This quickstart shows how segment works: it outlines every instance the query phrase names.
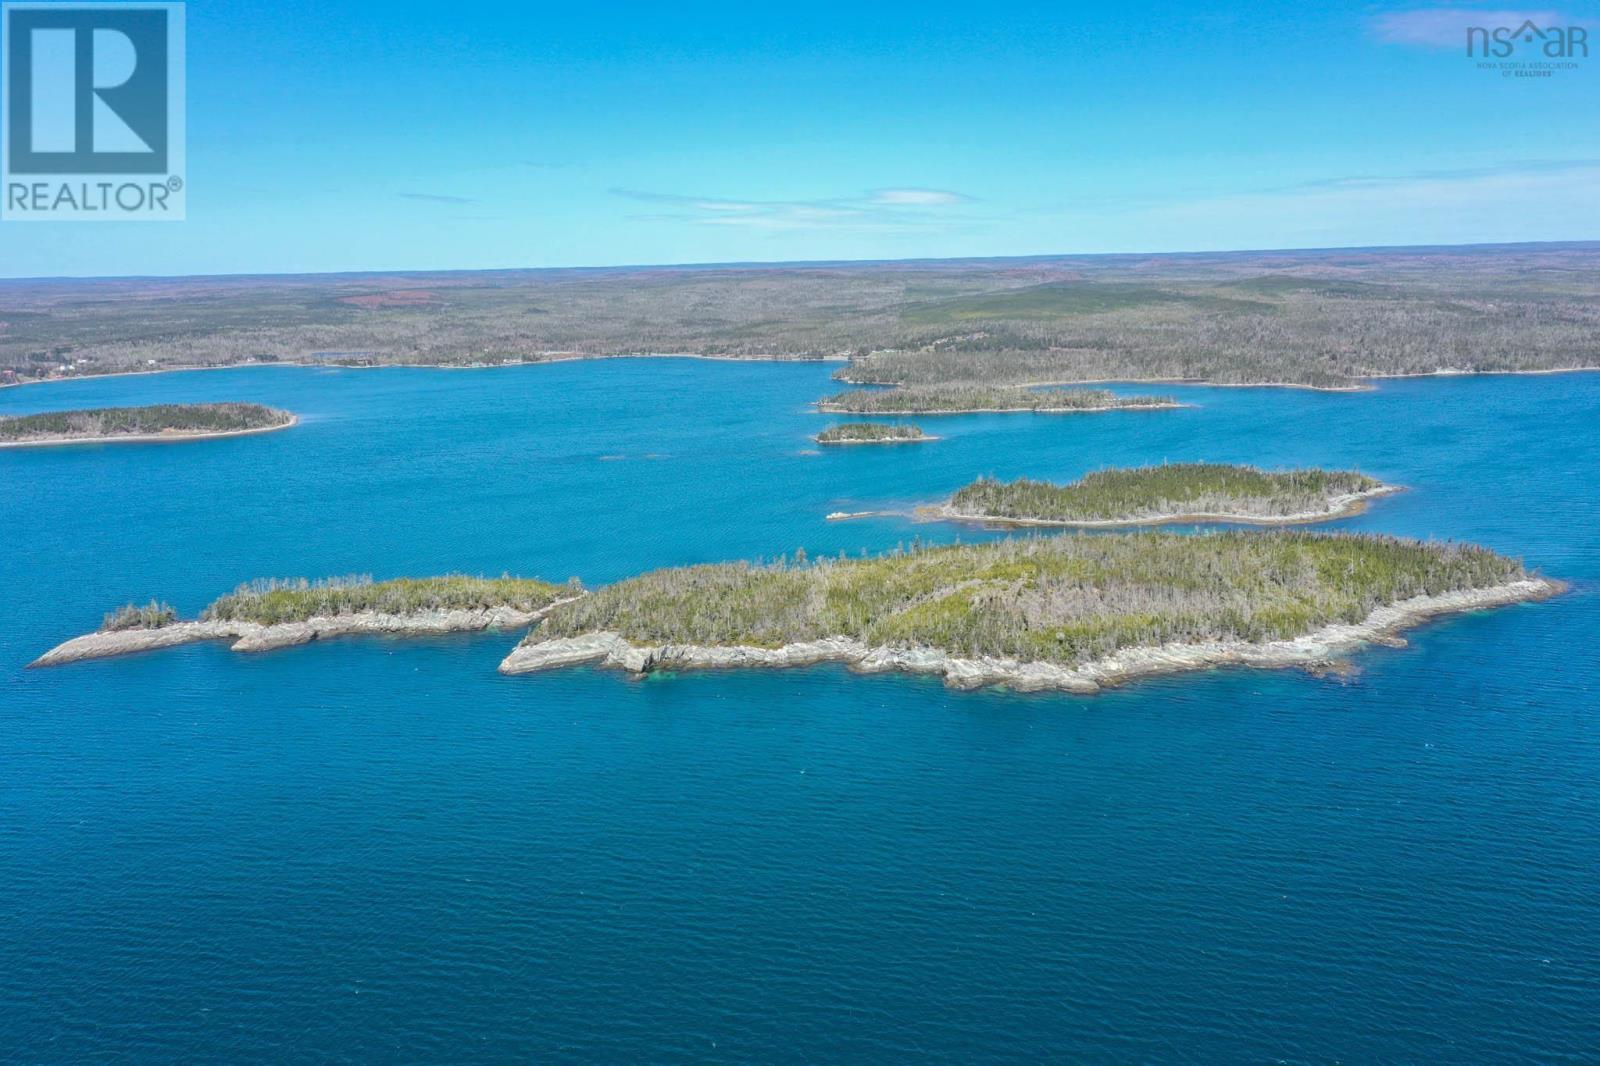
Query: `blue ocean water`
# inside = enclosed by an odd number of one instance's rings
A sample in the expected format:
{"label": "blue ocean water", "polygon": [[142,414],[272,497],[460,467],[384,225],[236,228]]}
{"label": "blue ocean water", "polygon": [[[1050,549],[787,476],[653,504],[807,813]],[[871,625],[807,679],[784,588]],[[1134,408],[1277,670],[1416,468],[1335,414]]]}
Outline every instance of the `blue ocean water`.
{"label": "blue ocean water", "polygon": [[[0,452],[0,1060],[820,1060],[1593,1061],[1600,1052],[1600,484],[1600,375],[1394,381],[1364,395],[1183,387],[1190,411],[922,419],[939,443],[817,452],[807,438],[826,422],[806,405],[831,387],[827,366],[631,360],[477,371],[262,368],[86,381],[0,391],[0,414],[95,405],[237,399],[291,407],[304,421],[290,432],[200,443]],[[515,636],[335,641],[254,657],[208,646],[36,672],[26,662],[125,601],[163,596],[187,613],[253,576],[506,572],[606,582],[650,567],[793,552],[855,552],[984,533],[889,518],[827,524],[823,515],[934,499],[980,474],[1066,478],[1100,467],[1167,459],[1353,466],[1411,488],[1337,527],[1483,542],[1574,583],[1563,599],[1448,620],[1415,632],[1409,648],[1366,651],[1352,681],[1237,669],[1147,682],[1092,698],[949,692],[930,679],[852,676],[837,667],[635,681],[589,669],[509,679],[494,671]]]}

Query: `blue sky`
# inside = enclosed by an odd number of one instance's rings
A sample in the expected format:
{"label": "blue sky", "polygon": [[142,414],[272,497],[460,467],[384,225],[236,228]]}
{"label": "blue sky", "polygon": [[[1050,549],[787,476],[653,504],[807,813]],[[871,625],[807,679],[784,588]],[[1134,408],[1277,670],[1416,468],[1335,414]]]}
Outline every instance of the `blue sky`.
{"label": "blue sky", "polygon": [[0,224],[0,276],[28,276],[423,269],[964,256],[1600,239],[1600,54],[1552,79],[1510,79],[1475,67],[1460,43],[1466,24],[1521,20],[1592,26],[1600,53],[1600,7],[1492,5],[1188,4],[592,4],[197,2],[188,4],[188,221],[177,224]]}

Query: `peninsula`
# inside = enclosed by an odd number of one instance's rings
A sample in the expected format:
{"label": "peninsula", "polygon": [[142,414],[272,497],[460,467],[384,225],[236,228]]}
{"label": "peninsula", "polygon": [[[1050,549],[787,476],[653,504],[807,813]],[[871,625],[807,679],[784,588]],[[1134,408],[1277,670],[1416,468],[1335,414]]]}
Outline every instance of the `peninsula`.
{"label": "peninsula", "polygon": [[1552,596],[1563,586],[1531,574],[1518,563],[1482,548],[1380,537],[1278,531],[1187,536],[1160,532],[1011,539],[992,543],[925,548],[869,559],[763,564],[732,563],[659,570],[604,588],[582,600],[556,607],[501,664],[502,673],[518,674],[590,662],[639,674],[715,667],[788,667],[835,660],[861,671],[902,671],[942,675],[951,686],[1088,692],[1138,676],[1221,665],[1282,666],[1322,663],[1433,616]]}
{"label": "peninsula", "polygon": [[832,445],[875,444],[895,444],[933,441],[939,439],[925,434],[921,428],[914,425],[860,422],[837,425],[826,429],[815,438],[817,444]]}
{"label": "peninsula", "polygon": [[296,416],[286,411],[250,403],[218,403],[210,404],[159,405],[71,410],[0,418],[0,447],[17,447],[88,443],[165,442],[235,436],[284,429],[296,424]]}
{"label": "peninsula", "polygon": [[374,582],[366,577],[284,581],[264,580],[245,585],[213,602],[196,620],[182,621],[172,607],[156,600],[144,606],[129,605],[107,615],[100,630],[65,642],[34,661],[31,666],[48,666],[213,640],[232,641],[232,651],[261,651],[301,644],[328,637],[361,634],[416,636],[526,627],[556,605],[585,595],[575,578],[563,586],[532,579],[505,577],[494,579],[449,574],[441,577]]}
{"label": "peninsula", "polygon": [[959,490],[943,505],[922,509],[918,514],[941,519],[992,524],[1069,526],[1090,528],[1189,522],[1210,523],[1292,524],[1326,521],[1359,513],[1369,500],[1400,490],[1357,472],[1308,469],[1272,472],[1249,466],[1202,463],[1185,463],[1097,471],[1066,485],[1020,478],[1008,483],[985,477]]}
{"label": "peninsula", "polygon": [[921,414],[925,415],[1028,412],[1035,413],[1084,413],[1118,410],[1158,410],[1185,406],[1167,396],[1121,396],[1104,389],[1081,389],[1002,387],[978,385],[928,385],[878,389],[849,390],[818,402],[820,411],[865,414]]}

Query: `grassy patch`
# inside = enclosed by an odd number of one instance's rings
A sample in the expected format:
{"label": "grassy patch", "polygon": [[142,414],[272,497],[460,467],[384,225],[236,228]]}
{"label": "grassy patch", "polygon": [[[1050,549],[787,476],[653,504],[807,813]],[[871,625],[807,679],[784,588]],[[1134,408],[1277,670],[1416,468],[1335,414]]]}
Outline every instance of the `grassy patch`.
{"label": "grassy patch", "polygon": [[178,619],[175,609],[165,602],[153,600],[143,606],[129,604],[105,615],[101,628],[101,632],[115,632],[138,629],[142,630],[162,628],[176,623]]}

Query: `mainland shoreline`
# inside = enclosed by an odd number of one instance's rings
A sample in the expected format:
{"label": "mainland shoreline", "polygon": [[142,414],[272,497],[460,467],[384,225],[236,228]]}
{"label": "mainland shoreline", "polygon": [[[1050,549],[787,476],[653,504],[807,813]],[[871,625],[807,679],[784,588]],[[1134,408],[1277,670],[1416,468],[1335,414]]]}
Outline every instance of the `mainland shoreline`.
{"label": "mainland shoreline", "polygon": [[1106,405],[1082,407],[1044,407],[947,409],[933,408],[885,411],[858,411],[840,405],[823,402],[817,402],[816,407],[819,413],[911,417],[998,413],[1057,414],[1102,413],[1117,411],[1152,411],[1191,408],[1196,405],[1176,402]]}
{"label": "mainland shoreline", "polygon": [[[1600,365],[1514,370],[1472,370],[1442,369],[1409,373],[1367,374],[1352,379],[1353,385],[1318,385],[1306,383],[1274,381],[1266,382],[1221,382],[1198,378],[1168,377],[1141,378],[1121,377],[1082,379],[1055,379],[998,386],[1008,388],[1072,387],[1098,385],[1171,385],[1210,388],[1276,388],[1329,393],[1361,393],[1377,391],[1377,387],[1370,382],[1427,378],[1457,378],[1511,376],[1537,376],[1600,372]],[[905,382],[840,379],[844,384],[892,388],[909,387]]]}
{"label": "mainland shoreline", "polygon": [[[224,365],[176,365],[157,368],[65,377],[32,379],[0,384],[0,390],[81,381],[204,371],[218,371],[268,367],[356,370],[407,369],[430,370],[485,370],[614,359],[687,359],[727,362],[773,363],[847,363],[849,357],[834,355],[820,357],[777,355],[708,355],[692,353],[644,353],[595,355],[566,353],[548,358],[496,363],[453,364],[431,363],[382,363],[357,365],[306,360],[301,358],[266,361],[245,361]],[[1203,379],[1163,377],[1149,378],[1122,377],[1042,381],[1004,387],[1030,388],[1114,384],[1139,385],[1172,385],[1217,388],[1279,388],[1332,393],[1356,393],[1374,391],[1377,387],[1364,382],[1439,377],[1539,376],[1575,373],[1600,373],[1600,365],[1589,366],[1481,371],[1444,369],[1409,373],[1363,375],[1355,380],[1357,384],[1332,386],[1290,382],[1216,382]],[[905,383],[861,380],[844,383],[865,386],[903,387]],[[903,412],[907,414],[940,413],[1019,413],[1011,410],[1009,411]]]}
{"label": "mainland shoreline", "polygon": [[0,390],[27,386],[205,371],[220,371],[272,367],[314,369],[359,370],[411,369],[422,370],[489,370],[577,362],[629,359],[684,359],[723,362],[784,363],[848,363],[848,356],[831,355],[818,357],[779,355],[742,356],[687,353],[644,353],[597,355],[563,353],[552,357],[493,363],[381,363],[351,364],[327,361],[313,361],[301,358],[266,361],[252,360],[223,365],[177,365],[157,368],[24,380],[0,384]]}

